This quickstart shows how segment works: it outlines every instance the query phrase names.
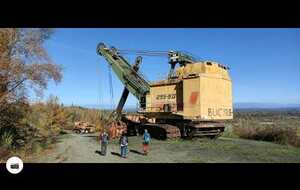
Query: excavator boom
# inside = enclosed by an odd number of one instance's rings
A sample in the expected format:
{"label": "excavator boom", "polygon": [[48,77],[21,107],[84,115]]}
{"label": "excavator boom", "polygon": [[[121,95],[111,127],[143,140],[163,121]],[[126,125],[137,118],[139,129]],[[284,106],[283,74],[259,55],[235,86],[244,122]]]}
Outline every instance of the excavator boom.
{"label": "excavator boom", "polygon": [[117,76],[124,85],[128,91],[134,95],[139,101],[142,107],[146,106],[145,105],[145,97],[147,93],[148,93],[150,89],[150,85],[128,62],[124,57],[122,57],[114,47],[109,48],[103,43],[99,43],[97,47],[97,53],[105,58],[110,65]]}

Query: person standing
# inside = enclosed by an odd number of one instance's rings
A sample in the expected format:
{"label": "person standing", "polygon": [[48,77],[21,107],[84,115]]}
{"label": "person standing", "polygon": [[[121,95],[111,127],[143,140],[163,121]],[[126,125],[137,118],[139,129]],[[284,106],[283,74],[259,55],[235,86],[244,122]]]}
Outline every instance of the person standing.
{"label": "person standing", "polygon": [[150,138],[151,138],[149,133],[148,132],[146,128],[143,135],[143,149],[144,155],[147,155],[149,151]]}
{"label": "person standing", "polygon": [[121,136],[119,141],[121,152],[121,156],[122,158],[126,158],[127,156],[127,155],[128,139],[124,132],[123,132]]}
{"label": "person standing", "polygon": [[109,141],[109,137],[107,133],[106,132],[105,130],[101,135],[100,137],[101,145],[101,155],[106,156],[108,141]]}

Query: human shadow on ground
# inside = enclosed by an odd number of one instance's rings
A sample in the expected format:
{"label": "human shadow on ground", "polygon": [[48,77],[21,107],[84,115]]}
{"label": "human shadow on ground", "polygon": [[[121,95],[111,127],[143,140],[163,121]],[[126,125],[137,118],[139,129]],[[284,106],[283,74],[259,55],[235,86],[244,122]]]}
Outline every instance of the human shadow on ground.
{"label": "human shadow on ground", "polygon": [[141,155],[143,155],[145,154],[141,152],[136,150],[130,149],[130,152]]}
{"label": "human shadow on ground", "polygon": [[95,135],[87,135],[85,136],[81,136],[84,137],[89,137],[92,138],[90,137],[94,138],[99,136]]}
{"label": "human shadow on ground", "polygon": [[101,151],[97,150],[96,149],[95,153],[101,155],[102,156],[106,156],[102,154]]}
{"label": "human shadow on ground", "polygon": [[111,154],[116,156],[121,157],[121,154],[116,152],[111,152]]}

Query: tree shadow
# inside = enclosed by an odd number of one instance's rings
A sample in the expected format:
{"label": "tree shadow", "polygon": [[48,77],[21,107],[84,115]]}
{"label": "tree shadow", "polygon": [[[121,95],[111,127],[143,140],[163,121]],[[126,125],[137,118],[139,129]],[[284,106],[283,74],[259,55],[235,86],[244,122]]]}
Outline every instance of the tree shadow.
{"label": "tree shadow", "polygon": [[136,150],[130,149],[130,152],[140,155],[144,155],[145,154],[141,152]]}

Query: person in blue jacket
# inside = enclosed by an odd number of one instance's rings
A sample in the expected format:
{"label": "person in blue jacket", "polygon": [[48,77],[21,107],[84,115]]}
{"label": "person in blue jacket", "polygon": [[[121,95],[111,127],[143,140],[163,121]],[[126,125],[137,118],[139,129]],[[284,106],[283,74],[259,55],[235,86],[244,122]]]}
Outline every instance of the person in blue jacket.
{"label": "person in blue jacket", "polygon": [[148,132],[146,128],[143,135],[143,149],[144,155],[147,155],[149,151],[149,147],[151,138],[149,133]]}

